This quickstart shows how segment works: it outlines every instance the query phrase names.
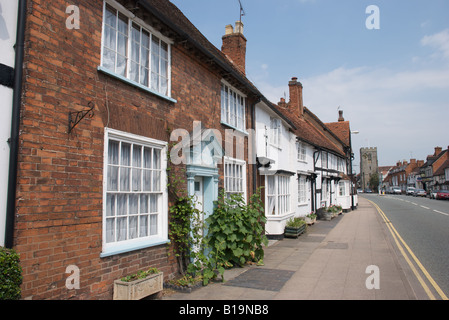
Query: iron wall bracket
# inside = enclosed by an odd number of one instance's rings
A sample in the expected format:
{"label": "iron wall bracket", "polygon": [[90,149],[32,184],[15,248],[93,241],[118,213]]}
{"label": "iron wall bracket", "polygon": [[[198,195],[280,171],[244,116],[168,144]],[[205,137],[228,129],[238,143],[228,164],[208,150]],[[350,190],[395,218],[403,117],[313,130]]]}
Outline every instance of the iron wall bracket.
{"label": "iron wall bracket", "polygon": [[94,109],[95,105],[91,100],[88,104],[89,109],[76,112],[69,112],[68,117],[68,133],[70,134],[71,132],[81,120],[87,116],[91,119],[94,115]]}

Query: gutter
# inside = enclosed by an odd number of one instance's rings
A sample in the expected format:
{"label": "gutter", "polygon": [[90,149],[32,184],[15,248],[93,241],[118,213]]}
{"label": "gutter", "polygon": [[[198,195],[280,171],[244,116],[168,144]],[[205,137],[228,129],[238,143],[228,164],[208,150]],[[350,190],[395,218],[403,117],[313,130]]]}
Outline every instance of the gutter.
{"label": "gutter", "polygon": [[11,136],[8,141],[10,145],[9,173],[8,180],[8,186],[5,233],[5,248],[12,248],[14,241],[14,228],[16,204],[17,168],[19,144],[20,113],[22,90],[23,71],[25,32],[27,5],[26,0],[19,0],[18,7],[17,34],[16,34],[14,75],[13,90],[12,116],[11,131]]}

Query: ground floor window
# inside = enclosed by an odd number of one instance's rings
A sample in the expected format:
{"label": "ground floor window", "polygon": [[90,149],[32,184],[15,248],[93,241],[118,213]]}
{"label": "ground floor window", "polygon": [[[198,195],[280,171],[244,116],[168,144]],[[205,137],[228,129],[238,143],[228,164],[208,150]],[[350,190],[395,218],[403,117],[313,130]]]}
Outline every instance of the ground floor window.
{"label": "ground floor window", "polygon": [[232,194],[241,194],[246,201],[246,162],[241,160],[225,157],[224,160],[224,186],[227,197]]}
{"label": "ground floor window", "polygon": [[168,221],[167,212],[166,169],[166,146],[165,142],[125,133],[107,128],[105,138],[105,164],[103,206],[103,251],[112,251],[126,247],[130,249],[136,246],[149,246],[167,240],[167,225]]}
{"label": "ground floor window", "polygon": [[307,180],[305,176],[299,176],[298,181],[298,204],[302,204],[307,203]]}
{"label": "ground floor window", "polygon": [[291,177],[283,175],[274,175],[272,176],[266,176],[266,185],[267,209],[267,215],[281,215],[285,214],[290,213],[290,181]]}

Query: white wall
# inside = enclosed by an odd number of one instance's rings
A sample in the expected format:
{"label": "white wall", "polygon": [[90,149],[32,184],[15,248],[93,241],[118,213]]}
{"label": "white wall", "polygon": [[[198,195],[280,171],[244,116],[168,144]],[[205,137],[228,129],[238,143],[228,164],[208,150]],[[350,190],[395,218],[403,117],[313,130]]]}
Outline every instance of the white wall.
{"label": "white wall", "polygon": [[[4,245],[6,210],[7,187],[9,164],[9,153],[10,149],[7,141],[10,137],[11,123],[12,103],[13,89],[0,85],[0,109],[1,113],[0,122],[0,246]],[[16,38],[18,3],[17,1],[0,1],[0,63],[14,68],[15,53],[14,46]]]}

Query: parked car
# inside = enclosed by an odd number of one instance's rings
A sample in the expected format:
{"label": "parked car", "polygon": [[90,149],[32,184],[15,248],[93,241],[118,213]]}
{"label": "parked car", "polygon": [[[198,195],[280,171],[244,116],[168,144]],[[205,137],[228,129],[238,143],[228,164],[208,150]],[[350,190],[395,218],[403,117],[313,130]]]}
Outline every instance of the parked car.
{"label": "parked car", "polygon": [[402,194],[402,191],[400,187],[393,187],[392,189],[392,193],[395,194]]}
{"label": "parked car", "polygon": [[423,189],[415,189],[414,195],[415,197],[419,196],[426,197],[427,195],[426,191]]}
{"label": "parked car", "polygon": [[406,190],[406,195],[413,195],[414,191],[415,193],[415,188],[413,187],[408,187]]}
{"label": "parked car", "polygon": [[435,199],[439,199],[440,200],[445,199],[449,199],[449,190],[438,190],[436,193]]}

